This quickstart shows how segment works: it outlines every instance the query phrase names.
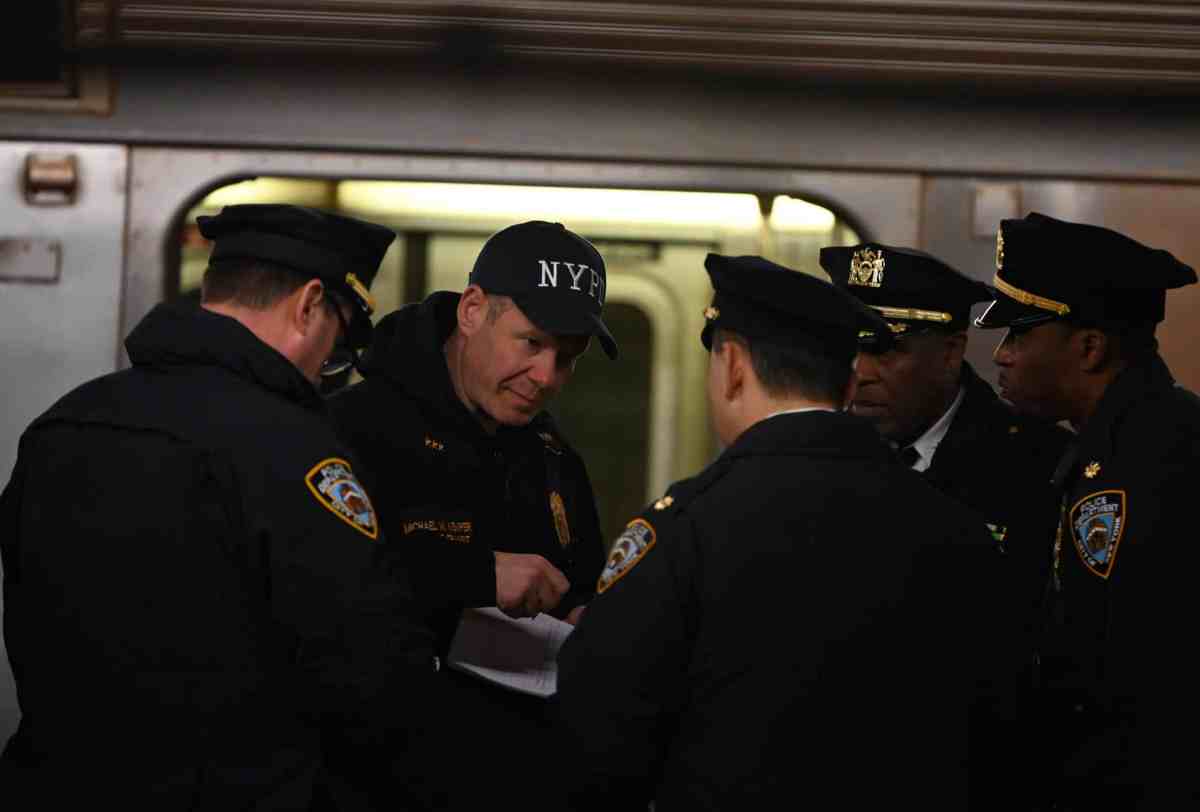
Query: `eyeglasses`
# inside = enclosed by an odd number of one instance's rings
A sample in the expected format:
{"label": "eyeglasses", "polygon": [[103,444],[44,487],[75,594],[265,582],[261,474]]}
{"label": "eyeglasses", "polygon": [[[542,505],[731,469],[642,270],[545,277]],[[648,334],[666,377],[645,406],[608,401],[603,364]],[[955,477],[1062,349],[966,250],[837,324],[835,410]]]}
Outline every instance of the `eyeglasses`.
{"label": "eyeglasses", "polygon": [[358,370],[359,352],[348,345],[349,327],[343,314],[340,301],[330,296],[330,304],[339,322],[341,328],[339,338],[329,356],[323,363],[319,374],[323,377],[332,377],[340,374],[352,367]]}

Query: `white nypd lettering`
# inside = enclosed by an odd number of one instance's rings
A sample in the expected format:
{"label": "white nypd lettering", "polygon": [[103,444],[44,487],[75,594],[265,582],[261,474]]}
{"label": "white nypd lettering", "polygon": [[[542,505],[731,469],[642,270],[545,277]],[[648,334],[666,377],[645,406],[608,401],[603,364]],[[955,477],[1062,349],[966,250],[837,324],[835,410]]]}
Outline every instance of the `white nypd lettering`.
{"label": "white nypd lettering", "polygon": [[[557,288],[559,284],[559,265],[565,266],[570,278],[570,290],[584,292],[603,306],[605,298],[605,282],[598,271],[585,264],[558,260],[550,260],[542,259],[537,261],[540,269],[539,288]],[[587,291],[584,290],[583,284],[588,285]],[[585,273],[591,276],[585,277]]]}
{"label": "white nypd lettering", "polygon": [[581,290],[579,286],[579,280],[585,270],[590,270],[587,265],[580,264],[578,267],[578,271],[575,270],[575,264],[564,262],[571,276],[572,284],[571,286],[572,290]]}
{"label": "white nypd lettering", "polygon": [[541,269],[541,278],[538,287],[557,287],[558,281],[558,261],[554,261],[548,264],[547,260],[539,260],[539,264]]}

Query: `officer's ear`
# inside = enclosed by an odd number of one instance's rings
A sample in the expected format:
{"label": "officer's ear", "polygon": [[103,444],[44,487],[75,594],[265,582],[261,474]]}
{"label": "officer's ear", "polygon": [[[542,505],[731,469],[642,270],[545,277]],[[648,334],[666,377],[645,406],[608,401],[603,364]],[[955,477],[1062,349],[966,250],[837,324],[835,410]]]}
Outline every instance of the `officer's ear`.
{"label": "officer's ear", "polygon": [[1115,344],[1106,333],[1098,329],[1089,327],[1078,329],[1071,338],[1071,343],[1076,352],[1081,371],[1088,373],[1094,373],[1104,371],[1115,359]]}
{"label": "officer's ear", "polygon": [[302,287],[296,290],[289,298],[288,314],[293,327],[299,334],[308,336],[317,324],[324,308],[325,292],[323,281],[314,278],[305,283]]}
{"label": "officer's ear", "polygon": [[457,322],[459,330],[462,334],[469,336],[479,331],[486,322],[489,307],[487,294],[477,285],[472,284],[465,289],[459,300],[457,308]]}
{"label": "officer's ear", "polygon": [[736,400],[742,393],[746,385],[746,377],[749,373],[750,357],[749,347],[740,337],[727,334],[719,347],[715,348],[716,358],[722,372],[722,397],[729,402]]}

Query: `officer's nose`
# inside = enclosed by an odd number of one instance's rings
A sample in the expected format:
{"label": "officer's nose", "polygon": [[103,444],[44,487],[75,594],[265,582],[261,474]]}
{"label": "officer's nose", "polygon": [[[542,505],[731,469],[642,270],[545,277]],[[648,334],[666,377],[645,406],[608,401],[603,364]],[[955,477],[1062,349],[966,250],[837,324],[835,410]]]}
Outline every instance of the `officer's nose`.
{"label": "officer's nose", "polygon": [[535,357],[528,373],[530,380],[540,389],[553,389],[557,387],[557,371],[555,361],[555,352],[541,352]]}
{"label": "officer's nose", "polygon": [[1004,334],[993,353],[993,360],[996,365],[1003,367],[1011,366],[1012,360],[1012,346],[1013,342],[1011,330],[1006,330]]}
{"label": "officer's nose", "polygon": [[878,381],[879,373],[879,367],[877,357],[869,353],[859,353],[856,357],[854,368],[854,376],[858,386],[860,386]]}

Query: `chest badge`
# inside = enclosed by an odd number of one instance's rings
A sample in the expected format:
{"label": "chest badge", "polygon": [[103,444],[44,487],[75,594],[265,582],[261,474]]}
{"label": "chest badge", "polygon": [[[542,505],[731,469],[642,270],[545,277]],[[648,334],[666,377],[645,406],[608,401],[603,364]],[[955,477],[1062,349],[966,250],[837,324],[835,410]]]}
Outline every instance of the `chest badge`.
{"label": "chest badge", "polygon": [[1106,490],[1090,494],[1077,502],[1070,511],[1069,524],[1074,543],[1081,560],[1091,573],[1107,580],[1111,575],[1126,521],[1126,493],[1122,490]]}
{"label": "chest badge", "polygon": [[645,519],[637,518],[632,521],[614,543],[597,583],[597,594],[602,593],[612,586],[629,572],[649,551],[656,543],[656,531]]}
{"label": "chest badge", "polygon": [[1086,466],[1083,472],[1084,478],[1093,479],[1101,472],[1101,466],[1099,462],[1093,461]]}
{"label": "chest badge", "polygon": [[572,540],[564,503],[560,494],[556,491],[550,491],[549,496],[549,503],[560,545],[565,548],[570,545]]}
{"label": "chest badge", "polygon": [[328,458],[320,462],[309,471],[306,477],[306,486],[323,506],[352,527],[372,539],[378,539],[379,529],[375,512],[368,496],[354,475],[347,461],[339,458]]}

